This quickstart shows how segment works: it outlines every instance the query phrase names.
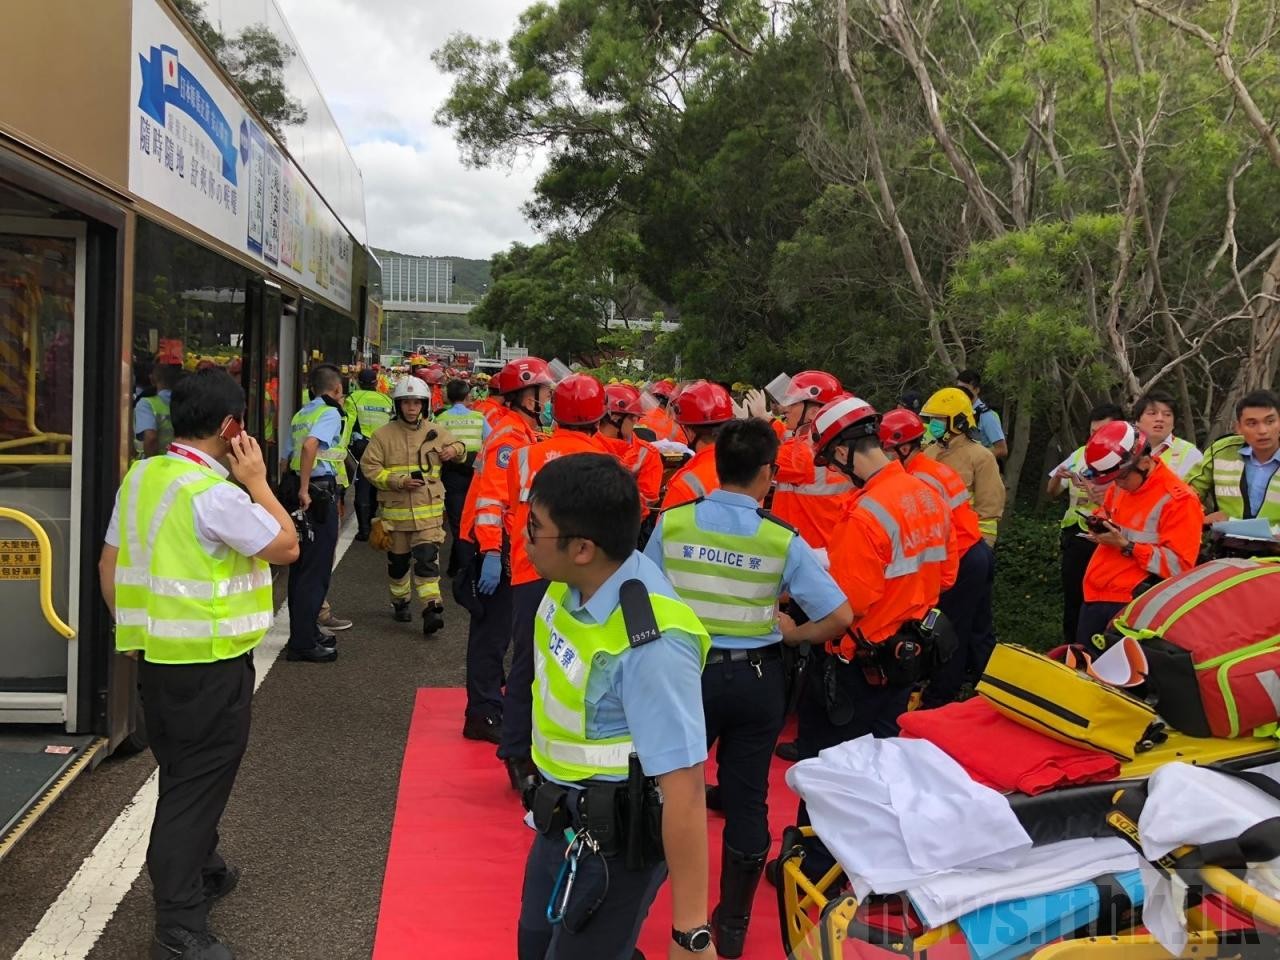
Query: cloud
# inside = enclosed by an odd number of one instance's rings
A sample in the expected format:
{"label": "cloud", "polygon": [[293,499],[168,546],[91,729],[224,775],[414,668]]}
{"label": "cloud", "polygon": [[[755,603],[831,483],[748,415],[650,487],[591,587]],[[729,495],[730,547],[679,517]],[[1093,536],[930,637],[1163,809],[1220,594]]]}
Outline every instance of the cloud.
{"label": "cloud", "polygon": [[534,165],[479,170],[464,168],[450,130],[436,126],[432,117],[447,96],[451,81],[431,64],[430,56],[453,32],[462,31],[505,41],[529,0],[475,0],[464,4],[422,3],[417,0],[277,0],[362,173],[370,245],[411,253],[486,258],[516,241],[533,242],[538,238],[519,210],[531,194],[538,170]]}

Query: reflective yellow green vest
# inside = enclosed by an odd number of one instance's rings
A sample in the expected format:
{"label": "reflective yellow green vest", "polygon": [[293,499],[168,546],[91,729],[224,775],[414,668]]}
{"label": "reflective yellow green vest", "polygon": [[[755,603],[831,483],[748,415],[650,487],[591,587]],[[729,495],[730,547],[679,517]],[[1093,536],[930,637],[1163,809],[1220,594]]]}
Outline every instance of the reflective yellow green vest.
{"label": "reflective yellow green vest", "polygon": [[[325,411],[329,408],[328,404],[322,402],[313,406],[305,406],[296,413],[291,421],[292,449],[289,466],[295,471],[300,471],[301,453],[303,444]],[[317,454],[317,461],[324,461],[330,463],[334,469],[338,485],[344,487],[348,485],[348,478],[345,462],[347,454],[347,445],[350,435],[344,423],[343,430],[335,444],[320,450]]]}
{"label": "reflective yellow green vest", "polygon": [[[569,588],[565,583],[551,583],[540,605],[534,624],[535,688],[533,708],[532,759],[543,772],[560,782],[578,782],[595,777],[626,779],[629,757],[634,748],[629,735],[595,740],[586,737],[586,694],[592,669],[607,662],[607,658],[625,656],[631,643],[620,605],[604,624],[585,624],[575,619],[564,607]],[[659,631],[679,630],[695,638],[698,645],[700,665],[704,665],[711,641],[693,611],[682,602],[652,593],[650,598]],[[652,642],[682,642],[663,638]]]}
{"label": "reflective yellow green vest", "polygon": [[348,440],[357,426],[364,437],[370,438],[377,429],[390,421],[393,413],[393,403],[389,396],[374,390],[358,389],[347,396],[345,403],[346,420],[345,435]]}
{"label": "reflective yellow green vest", "polygon": [[469,411],[465,413],[455,413],[446,410],[435,416],[435,421],[450,431],[455,438],[465,444],[467,455],[473,455],[481,449],[484,420],[483,414],[477,411]]}
{"label": "reflective yellow green vest", "polygon": [[126,475],[119,495],[119,553],[115,576],[116,598],[116,648],[120,651],[140,650],[148,661],[169,664],[204,663],[234,658],[255,647],[272,623],[272,589],[268,563],[227,550],[221,558],[209,555],[195,537],[194,497],[226,481],[208,467],[173,456],[159,456],[135,463]]}
{"label": "reflective yellow green vest", "polygon": [[1280,469],[1273,474],[1268,484],[1262,504],[1256,514],[1250,514],[1246,495],[1245,472],[1245,461],[1240,452],[1245,446],[1242,436],[1232,435],[1217,441],[1206,450],[1204,459],[1194,468],[1187,478],[1187,482],[1201,498],[1208,512],[1221,511],[1233,519],[1251,519],[1256,516],[1273,522],[1280,521]]}
{"label": "reflective yellow green vest", "polygon": [[1190,472],[1185,466],[1187,459],[1198,453],[1197,448],[1190,442],[1174,436],[1169,446],[1159,454],[1159,458],[1181,478]]}
{"label": "reflective yellow green vest", "polygon": [[712,635],[747,637],[767,635],[776,629],[776,610],[788,549],[796,534],[787,526],[765,517],[754,535],[744,536],[700,529],[695,522],[695,502],[667,510],[662,518],[663,569],[677,592]]}
{"label": "reflective yellow green vest", "polygon": [[[1065,480],[1067,495],[1067,508],[1061,522],[1062,529],[1075,529],[1086,530],[1087,526],[1080,512],[1093,513],[1094,506],[1085,492],[1069,480]],[[1066,468],[1078,474],[1085,469],[1084,447],[1082,446],[1075,450],[1066,462]]]}
{"label": "reflective yellow green vest", "polygon": [[[142,398],[139,403],[148,405],[155,416],[157,437],[158,452],[162,454],[174,438],[171,417],[170,403],[157,394],[149,397]],[[142,454],[144,449],[141,440],[135,438],[135,452]]]}

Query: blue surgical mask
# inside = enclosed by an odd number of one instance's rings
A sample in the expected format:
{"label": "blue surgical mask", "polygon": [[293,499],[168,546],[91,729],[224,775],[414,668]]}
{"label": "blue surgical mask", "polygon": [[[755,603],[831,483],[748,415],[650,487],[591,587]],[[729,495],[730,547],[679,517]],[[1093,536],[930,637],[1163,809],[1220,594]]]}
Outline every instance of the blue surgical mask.
{"label": "blue surgical mask", "polygon": [[933,440],[937,441],[942,439],[946,432],[946,425],[944,421],[936,419],[931,419],[926,422],[926,432]]}
{"label": "blue surgical mask", "polygon": [[544,426],[549,426],[553,425],[552,404],[549,399],[543,406],[540,416],[540,423]]}

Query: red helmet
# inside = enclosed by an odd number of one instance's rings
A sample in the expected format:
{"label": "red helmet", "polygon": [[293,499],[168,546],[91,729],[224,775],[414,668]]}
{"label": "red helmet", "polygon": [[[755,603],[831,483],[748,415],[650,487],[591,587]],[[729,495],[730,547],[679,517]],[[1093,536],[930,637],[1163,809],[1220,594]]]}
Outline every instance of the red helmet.
{"label": "red helmet", "polygon": [[537,357],[526,357],[509,361],[492,380],[490,386],[492,392],[505,395],[527,387],[543,385],[554,385],[555,379],[547,362]]}
{"label": "red helmet", "polygon": [[1102,427],[1090,437],[1085,447],[1084,456],[1086,467],[1082,474],[1093,483],[1102,485],[1114,482],[1127,468],[1131,467],[1143,456],[1150,452],[1149,440],[1134,424],[1124,421],[1112,421]]}
{"label": "red helmet", "polygon": [[604,389],[607,413],[625,416],[643,416],[644,412],[641,402],[640,393],[634,386],[618,383],[607,385]]}
{"label": "red helmet", "polygon": [[812,444],[815,451],[815,459],[825,460],[829,448],[838,440],[846,435],[851,439],[868,436],[878,436],[879,415],[868,402],[849,394],[844,394],[820,408],[813,422]]}
{"label": "red helmet", "polygon": [[788,387],[778,401],[783,407],[802,402],[810,402],[822,405],[829,403],[844,393],[840,381],[834,376],[823,371],[807,370],[796,374],[790,381]]}
{"label": "red helmet", "polygon": [[677,392],[677,385],[672,379],[662,379],[650,385],[649,392],[654,396],[670,401]]}
{"label": "red helmet", "polygon": [[597,423],[605,416],[605,390],[596,378],[583,374],[572,374],[561,381],[555,388],[552,399],[552,416],[556,423],[565,426],[583,426]]}
{"label": "red helmet", "polygon": [[698,427],[719,425],[735,418],[732,400],[728,392],[718,384],[703,380],[697,380],[685,387],[672,401],[675,421],[682,427]]}
{"label": "red helmet", "polygon": [[904,408],[897,408],[886,412],[881,419],[879,427],[879,439],[883,447],[893,447],[922,439],[925,430],[923,421],[911,410]]}

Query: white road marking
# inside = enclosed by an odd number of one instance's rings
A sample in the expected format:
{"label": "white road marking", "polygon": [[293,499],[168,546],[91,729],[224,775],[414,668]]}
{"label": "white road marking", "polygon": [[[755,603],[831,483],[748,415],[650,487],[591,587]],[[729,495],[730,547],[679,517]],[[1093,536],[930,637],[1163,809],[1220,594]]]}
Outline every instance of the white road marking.
{"label": "white road marking", "polygon": [[[158,797],[158,774],[154,771],[127,805],[46,912],[29,937],[13,956],[12,960],[85,960],[144,866],[147,843]],[[277,612],[274,624],[254,651],[255,693],[288,640],[289,623],[287,602]],[[335,568],[353,541],[356,525],[348,523],[339,538],[334,562]]]}

